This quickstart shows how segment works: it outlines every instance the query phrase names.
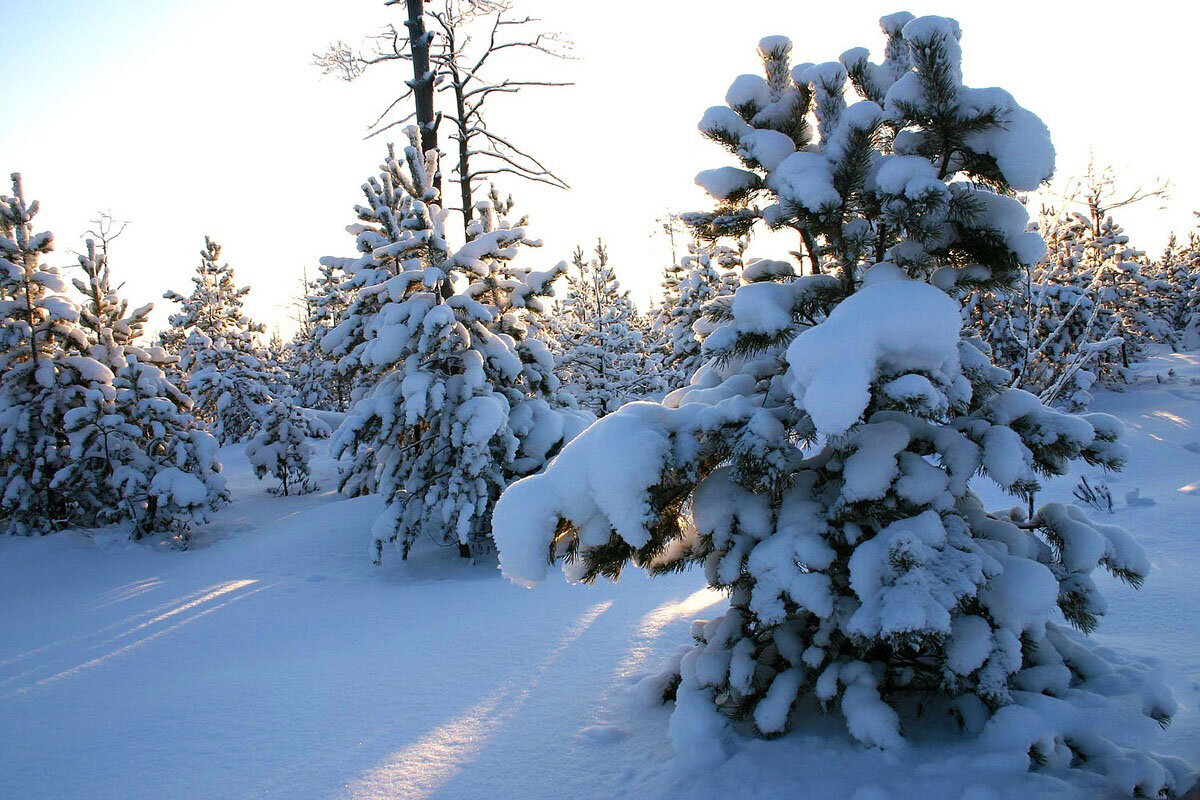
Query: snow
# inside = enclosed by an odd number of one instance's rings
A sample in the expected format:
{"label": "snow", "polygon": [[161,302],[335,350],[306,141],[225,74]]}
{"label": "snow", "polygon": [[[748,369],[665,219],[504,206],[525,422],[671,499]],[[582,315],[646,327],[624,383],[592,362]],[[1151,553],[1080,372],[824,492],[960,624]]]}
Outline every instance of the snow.
{"label": "snow", "polygon": [[726,106],[714,106],[706,110],[698,124],[698,128],[706,135],[721,138],[729,138],[735,141],[739,140],[741,136],[753,130],[735,111]]}
{"label": "snow", "polygon": [[[1200,428],[1200,356],[1166,353],[1142,368],[1144,379],[1121,394],[1098,391],[1093,407],[1129,428],[1130,466],[1107,481],[1157,499],[1157,506],[1120,508],[1104,519],[1136,532],[1154,568],[1140,591],[1099,575],[1111,608],[1094,636],[1122,666],[1093,678],[1094,689],[1115,692],[1141,674],[1162,673],[1180,704],[1169,729],[1123,714],[1110,720],[1027,690],[985,725],[982,738],[955,740],[916,729],[896,748],[893,723],[862,666],[844,665],[820,679],[849,687],[845,711],[856,733],[882,747],[863,747],[840,722],[813,709],[782,739],[758,740],[734,729],[697,687],[680,693],[684,714],[644,702],[663,690],[652,679],[686,641],[693,618],[722,614],[725,601],[694,573],[649,579],[632,569],[617,583],[578,588],[555,578],[529,592],[502,579],[488,564],[465,564],[432,548],[375,568],[364,555],[378,498],[343,499],[333,492],[277,498],[255,479],[239,445],[219,451],[235,501],[202,527],[186,553],[119,541],[112,529],[0,540],[0,601],[7,610],[0,634],[0,796],[25,798],[292,797],[404,798],[557,797],[762,798],[785,796],[901,800],[1084,800],[1105,796],[1105,777],[1056,767],[1030,771],[1027,750],[1051,735],[1042,706],[1079,734],[1100,733],[1122,747],[1159,738],[1153,749],[1182,757],[1194,772],[1179,783],[1190,786],[1200,761],[1196,684],[1200,679],[1200,624],[1190,603],[1200,546],[1193,529],[1200,498],[1176,490],[1200,482],[1200,455],[1188,448]],[[950,633],[956,668],[978,666],[999,645],[982,640],[986,628],[962,618]],[[1114,750],[1104,769],[1130,789],[1161,767],[1134,754]],[[765,731],[776,723],[793,678],[783,678],[753,722]],[[1078,473],[1048,482],[1043,499],[1069,504]],[[318,441],[313,473],[324,488],[335,484],[333,464]],[[1025,685],[1050,685],[1058,669],[1049,663],[1021,673]],[[799,493],[778,522],[805,529],[804,505]],[[1170,699],[1151,693],[1130,702],[1169,707]],[[617,440],[611,450],[622,462],[637,449]],[[1007,500],[980,481],[988,507]],[[1161,385],[1153,378],[1170,368],[1176,376]]]}
{"label": "snow", "polygon": [[762,129],[743,134],[740,138],[737,152],[739,156],[750,159],[766,170],[774,170],[784,159],[795,151],[795,145],[790,137],[780,132],[768,129]]}
{"label": "snow", "polygon": [[965,87],[960,92],[960,99],[965,107],[974,113],[990,109],[1000,109],[1000,125],[971,133],[966,138],[967,145],[975,150],[992,156],[1008,183],[1018,191],[1034,191],[1054,173],[1055,155],[1048,128],[1040,118],[1032,112],[1019,106],[1009,93],[999,88],[974,89]]}
{"label": "snow", "polygon": [[765,80],[758,75],[744,74],[737,77],[730,86],[725,96],[725,101],[731,109],[739,109],[746,108],[763,109],[770,101],[770,90]]}
{"label": "snow", "polygon": [[961,324],[957,306],[944,292],[927,284],[894,276],[893,280],[867,281],[862,289],[839,304],[823,324],[802,332],[788,348],[789,375],[800,404],[812,418],[819,432],[830,436],[844,433],[860,418],[869,400],[869,386],[877,374],[922,371],[938,372],[958,366],[957,346]]}
{"label": "snow", "polygon": [[702,171],[695,176],[695,183],[716,199],[725,200],[739,196],[759,185],[760,181],[755,173],[734,167],[727,166]]}
{"label": "snow", "polygon": [[832,164],[825,156],[815,153],[800,151],[787,156],[769,176],[766,184],[783,198],[815,214],[840,205],[843,200],[833,185]]}

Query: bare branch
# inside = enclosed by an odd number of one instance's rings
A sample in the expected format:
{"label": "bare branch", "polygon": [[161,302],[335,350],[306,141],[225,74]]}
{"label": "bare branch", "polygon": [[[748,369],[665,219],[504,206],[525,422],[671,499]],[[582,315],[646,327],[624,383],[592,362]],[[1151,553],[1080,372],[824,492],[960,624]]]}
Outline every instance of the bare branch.
{"label": "bare branch", "polygon": [[524,179],[549,185],[562,189],[570,188],[560,180],[553,180],[535,175],[526,174],[508,167],[501,167],[487,170],[471,171],[469,180],[473,181],[485,175],[504,173],[509,173],[514,174]]}

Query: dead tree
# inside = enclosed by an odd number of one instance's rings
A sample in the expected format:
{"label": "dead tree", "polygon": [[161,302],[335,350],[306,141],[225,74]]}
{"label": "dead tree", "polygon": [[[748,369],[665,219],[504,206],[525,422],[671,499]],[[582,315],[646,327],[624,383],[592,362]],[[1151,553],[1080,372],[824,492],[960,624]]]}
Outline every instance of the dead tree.
{"label": "dead tree", "polygon": [[[491,77],[494,57],[510,50],[532,51],[557,58],[569,58],[571,44],[556,33],[528,32],[540,19],[512,15],[512,4],[506,0],[441,0],[437,9],[422,12],[432,23],[427,32],[423,18],[419,27],[412,22],[413,7],[422,5],[420,0],[407,0],[410,16],[405,34],[390,25],[372,38],[369,52],[358,51],[339,40],[314,60],[324,73],[350,82],[379,62],[412,61],[414,78],[401,95],[393,100],[368,128],[367,139],[416,119],[431,119],[433,147],[437,141],[437,128],[444,119],[454,125],[450,137],[456,144],[455,182],[459,185],[458,207],[466,231],[472,219],[475,191],[495,174],[511,174],[521,179],[566,189],[570,186],[534,156],[489,127],[485,114],[488,99],[534,87],[568,86],[568,82]],[[416,109],[399,117],[396,110],[408,97],[414,97]],[[442,109],[434,111],[433,92],[446,93]],[[423,91],[429,89],[428,108],[422,111]],[[422,148],[429,149],[422,127]],[[386,6],[401,0],[386,0]]]}

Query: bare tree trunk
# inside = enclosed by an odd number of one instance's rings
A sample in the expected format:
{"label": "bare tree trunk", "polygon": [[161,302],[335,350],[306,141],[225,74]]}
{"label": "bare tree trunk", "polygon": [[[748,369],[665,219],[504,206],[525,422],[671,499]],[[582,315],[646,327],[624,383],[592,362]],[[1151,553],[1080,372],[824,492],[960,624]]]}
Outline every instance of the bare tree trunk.
{"label": "bare tree trunk", "polygon": [[458,82],[456,73],[454,88],[456,103],[458,126],[458,170],[460,178],[460,196],[463,219],[464,235],[469,226],[473,214],[471,185],[469,163],[469,143],[464,96],[464,86]]}
{"label": "bare tree trunk", "polygon": [[[437,149],[437,121],[434,110],[434,87],[433,74],[430,68],[430,41],[427,35],[424,18],[424,0],[406,0],[408,16],[404,26],[408,29],[412,54],[413,74],[412,86],[416,105],[416,117],[420,134],[422,151],[426,152]],[[441,191],[441,177],[440,172],[434,175],[435,186]]]}

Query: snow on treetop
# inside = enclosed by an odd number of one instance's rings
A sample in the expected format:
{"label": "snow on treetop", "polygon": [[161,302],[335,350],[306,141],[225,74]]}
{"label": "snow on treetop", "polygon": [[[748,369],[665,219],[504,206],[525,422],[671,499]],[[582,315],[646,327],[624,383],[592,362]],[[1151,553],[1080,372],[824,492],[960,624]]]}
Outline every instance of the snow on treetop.
{"label": "snow on treetop", "polygon": [[773,35],[762,38],[758,44],[758,50],[760,55],[764,58],[774,54],[786,55],[792,50],[792,43],[789,37],[782,35]]}
{"label": "snow on treetop", "polygon": [[957,20],[952,18],[930,15],[914,18],[903,25],[902,33],[905,39],[920,46],[929,43],[937,37],[943,37],[955,41],[961,40],[961,28]]}
{"label": "snow on treetop", "polygon": [[955,84],[962,84],[961,64],[962,53],[959,41],[961,37],[961,29],[957,21],[951,18],[936,16],[924,16],[913,20],[905,24],[902,33],[903,38],[914,51],[922,51],[938,46],[942,47],[951,72],[951,78]]}
{"label": "snow on treetop", "polygon": [[698,128],[706,135],[718,139],[728,139],[736,141],[754,129],[728,106],[714,106],[706,110],[698,124]]}
{"label": "snow on treetop", "polygon": [[878,104],[871,101],[860,101],[846,108],[839,117],[839,124],[835,129],[827,146],[827,150],[833,160],[840,160],[846,151],[851,136],[857,132],[869,131],[877,127],[884,117],[883,111]]}
{"label": "snow on treetop", "polygon": [[765,80],[758,75],[744,74],[734,79],[726,93],[725,99],[730,108],[737,109],[750,106],[760,109],[766,106],[770,101],[770,90]]}
{"label": "snow on treetop", "polygon": [[878,280],[879,276],[838,305],[823,324],[802,332],[788,348],[789,375],[798,404],[810,415],[819,433],[840,436],[856,423],[870,401],[869,387],[878,374],[918,371],[951,374],[959,370],[957,347],[962,323],[957,305],[941,290],[922,282],[907,280],[894,273],[891,280]]}
{"label": "snow on treetop", "polygon": [[847,78],[846,68],[840,62],[831,61],[808,66],[804,71],[802,77],[804,83],[834,87],[840,86]]}
{"label": "snow on treetop", "polygon": [[906,11],[901,11],[886,15],[880,18],[879,22],[882,29],[885,33],[891,36],[896,36],[900,35],[906,25],[915,19],[914,15]]}
{"label": "snow on treetop", "polygon": [[870,52],[868,48],[862,47],[856,47],[844,51],[839,57],[838,61],[848,68],[850,65],[869,60]]}
{"label": "snow on treetop", "polygon": [[759,129],[744,134],[740,137],[739,146],[737,151],[738,155],[756,162],[768,171],[775,169],[785,158],[795,151],[795,145],[790,137],[780,132],[768,129]]}

